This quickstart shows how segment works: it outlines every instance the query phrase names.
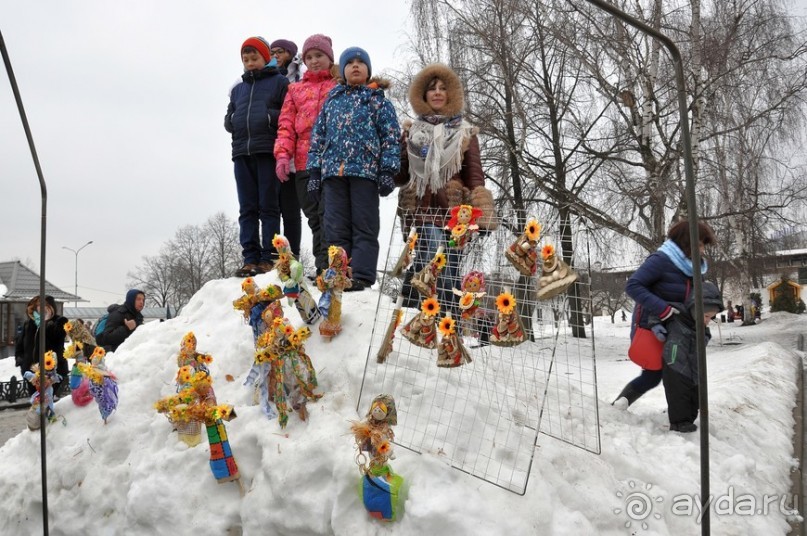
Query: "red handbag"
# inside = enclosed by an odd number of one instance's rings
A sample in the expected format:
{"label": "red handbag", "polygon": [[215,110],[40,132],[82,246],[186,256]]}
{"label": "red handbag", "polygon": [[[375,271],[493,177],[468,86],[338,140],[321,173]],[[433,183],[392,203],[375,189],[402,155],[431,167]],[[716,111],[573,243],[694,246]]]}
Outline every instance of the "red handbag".
{"label": "red handbag", "polygon": [[664,343],[658,340],[651,330],[637,326],[627,354],[631,360],[644,369],[654,371],[662,369],[662,356]]}

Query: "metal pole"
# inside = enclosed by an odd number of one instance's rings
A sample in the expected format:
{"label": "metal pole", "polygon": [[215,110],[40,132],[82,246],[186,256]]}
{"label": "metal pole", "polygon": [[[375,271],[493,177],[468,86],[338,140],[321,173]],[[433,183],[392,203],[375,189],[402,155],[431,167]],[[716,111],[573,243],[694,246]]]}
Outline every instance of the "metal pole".
{"label": "metal pole", "polygon": [[[622,11],[604,0],[585,0],[589,3],[621,20],[656,39],[669,51],[675,70],[678,94],[679,116],[686,182],[686,195],[689,223],[690,239],[692,246],[691,259],[696,271],[701,267],[699,243],[697,205],[694,170],[691,148],[686,88],[682,60],[679,50],[671,39],[654,28]],[[698,356],[699,385],[701,481],[701,504],[703,515],[701,525],[701,535],[706,536],[710,535],[710,522],[709,427],[707,373],[705,354],[705,327],[703,313],[702,277],[694,276],[693,283],[695,306],[696,340]]]}
{"label": "metal pole", "polygon": [[74,253],[75,257],[75,261],[74,284],[74,295],[76,299],[74,303],[74,307],[78,308],[77,298],[78,300],[77,287],[77,280],[78,268],[77,270],[78,262],[78,255],[81,251],[83,249],[93,243],[92,239],[86,243],[76,250],[62,245],[62,249],[65,249]]}
{"label": "metal pole", "polygon": [[[40,316],[41,322],[46,322],[45,290],[47,208],[47,188],[36,151],[32,135],[4,40],[0,31],[0,49],[18,109],[20,117],[26,136],[41,190],[41,204],[40,285],[39,292]],[[40,392],[40,429],[42,504],[43,535],[48,536],[47,464],[46,459],[46,417],[47,407],[45,403],[45,398]],[[39,329],[39,369],[44,376],[45,329]]]}

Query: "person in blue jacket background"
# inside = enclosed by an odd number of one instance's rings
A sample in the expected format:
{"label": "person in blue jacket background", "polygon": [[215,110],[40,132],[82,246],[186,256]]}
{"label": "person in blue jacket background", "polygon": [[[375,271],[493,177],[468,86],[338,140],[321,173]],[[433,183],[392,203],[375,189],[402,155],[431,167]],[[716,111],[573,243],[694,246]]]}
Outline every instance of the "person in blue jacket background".
{"label": "person in blue jacket background", "polygon": [[[632,315],[631,340],[638,326],[651,330],[649,320],[652,315],[664,322],[678,311],[670,303],[686,303],[687,299],[692,291],[692,280],[694,273],[691,257],[692,247],[689,232],[689,222],[681,219],[668,230],[667,238],[658,250],[650,255],[629,279],[626,284],[625,291],[636,303]],[[612,404],[621,409],[626,409],[645,393],[658,385],[662,380],[662,370],[649,370],[643,369],[640,375],[626,385]],[[715,234],[709,225],[701,221],[698,225],[700,243],[697,246],[703,254],[705,246],[715,244],[716,240]],[[706,273],[708,266],[706,260],[702,259],[699,273],[701,277]]]}
{"label": "person in blue jacket background", "polygon": [[320,112],[312,132],[307,164],[309,173],[308,194],[314,200],[319,202],[320,196],[324,206],[323,227],[326,244],[343,247],[351,259],[353,278],[352,286],[345,290],[362,290],[375,283],[379,251],[378,236],[380,229],[379,196],[388,196],[395,188],[393,178],[400,169],[400,129],[393,106],[383,92],[384,81],[370,81],[372,67],[368,53],[361,48],[352,47],[345,50],[340,57],[341,82],[331,90]]}

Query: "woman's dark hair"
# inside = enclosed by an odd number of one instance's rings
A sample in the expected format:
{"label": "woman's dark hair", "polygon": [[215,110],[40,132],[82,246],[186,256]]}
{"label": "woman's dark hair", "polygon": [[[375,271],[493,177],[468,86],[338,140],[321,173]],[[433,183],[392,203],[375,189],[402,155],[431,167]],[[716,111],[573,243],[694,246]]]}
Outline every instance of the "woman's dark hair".
{"label": "woman's dark hair", "polygon": [[[691,246],[689,230],[689,224],[688,220],[680,220],[671,227],[667,234],[667,238],[671,240],[677,244],[688,258],[691,258],[691,254],[692,250]],[[698,221],[698,230],[700,241],[705,245],[711,245],[716,243],[716,238],[714,232],[708,224],[702,221]]]}

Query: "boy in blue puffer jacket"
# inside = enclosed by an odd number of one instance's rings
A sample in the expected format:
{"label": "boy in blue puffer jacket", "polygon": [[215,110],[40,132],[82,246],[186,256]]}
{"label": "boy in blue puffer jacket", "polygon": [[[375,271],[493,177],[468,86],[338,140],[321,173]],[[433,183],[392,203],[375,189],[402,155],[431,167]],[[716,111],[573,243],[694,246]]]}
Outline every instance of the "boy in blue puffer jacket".
{"label": "boy in blue puffer jacket", "polygon": [[309,173],[308,192],[313,201],[319,202],[321,196],[324,208],[323,227],[326,244],[342,246],[352,260],[353,284],[347,290],[362,290],[375,283],[379,250],[378,235],[380,229],[379,196],[388,196],[395,187],[393,179],[400,169],[399,126],[393,106],[376,83],[367,84],[372,72],[370,58],[366,51],[356,46],[344,51],[340,58],[341,83],[332,89],[319,114],[311,135],[307,166]]}
{"label": "boy in blue puffer jacket", "polygon": [[268,43],[261,37],[250,37],[241,45],[241,54],[244,70],[242,81],[233,87],[224,123],[225,129],[232,134],[232,156],[240,209],[239,214],[240,239],[244,264],[234,275],[238,277],[247,277],[270,271],[277,257],[277,253],[272,245],[273,236],[280,233],[279,183],[275,170],[276,164],[273,152],[280,112],[287,90],[289,80],[278,71],[277,62],[272,57]]}

